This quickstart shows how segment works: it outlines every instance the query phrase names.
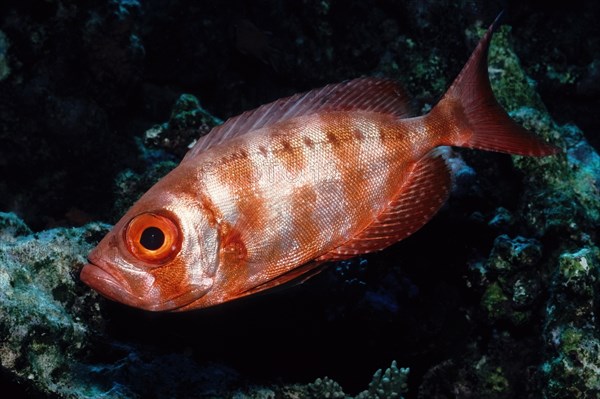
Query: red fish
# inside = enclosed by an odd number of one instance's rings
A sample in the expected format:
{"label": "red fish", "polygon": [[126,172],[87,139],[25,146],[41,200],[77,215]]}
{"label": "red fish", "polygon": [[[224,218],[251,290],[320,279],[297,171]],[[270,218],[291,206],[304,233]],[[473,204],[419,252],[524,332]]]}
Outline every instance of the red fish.
{"label": "red fish", "polygon": [[178,166],[142,196],[89,255],[89,263],[81,270],[81,280],[105,296],[128,305],[154,311],[169,310],[181,311],[217,305],[314,273],[323,262],[343,259],[383,249],[417,231],[436,213],[448,196],[451,185],[451,173],[439,146],[457,146],[530,156],[546,156],[558,151],[512,121],[493,96],[487,73],[487,52],[496,21],[483,37],[463,69],[439,103],[426,115],[412,117],[407,97],[397,84],[386,79],[361,78],[281,99],[230,119],[199,140]]}

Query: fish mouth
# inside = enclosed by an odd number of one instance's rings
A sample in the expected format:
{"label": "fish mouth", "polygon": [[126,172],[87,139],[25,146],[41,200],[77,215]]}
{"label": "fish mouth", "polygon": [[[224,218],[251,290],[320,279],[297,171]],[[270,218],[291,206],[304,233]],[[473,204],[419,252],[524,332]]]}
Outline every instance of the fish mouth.
{"label": "fish mouth", "polygon": [[175,311],[188,305],[204,295],[210,287],[192,286],[184,293],[162,301],[151,300],[148,298],[135,295],[127,289],[128,284],[109,272],[109,266],[100,261],[95,261],[88,259],[89,263],[85,264],[80,273],[80,279],[87,285],[108,299],[134,307],[150,311]]}
{"label": "fish mouth", "polygon": [[87,285],[109,299],[115,301],[129,304],[135,297],[128,292],[120,281],[103,267],[95,263],[88,259],[89,263],[85,264],[80,273],[80,279]]}

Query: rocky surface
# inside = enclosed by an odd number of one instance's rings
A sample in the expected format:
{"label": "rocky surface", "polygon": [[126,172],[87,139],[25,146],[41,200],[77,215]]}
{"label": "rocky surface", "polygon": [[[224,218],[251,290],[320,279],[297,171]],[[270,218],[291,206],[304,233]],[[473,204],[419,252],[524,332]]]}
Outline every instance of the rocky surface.
{"label": "rocky surface", "polygon": [[118,398],[157,397],[279,397],[532,398],[594,398],[600,396],[597,314],[599,255],[597,226],[600,215],[600,163],[595,132],[600,128],[594,112],[600,97],[596,86],[598,41],[580,39],[595,37],[597,6],[585,3],[540,10],[526,2],[508,7],[505,25],[492,42],[489,73],[498,99],[518,122],[564,149],[558,156],[536,159],[462,150],[452,160],[457,182],[448,205],[420,232],[383,252],[335,264],[306,284],[212,309],[186,314],[150,314],[107,302],[79,282],[77,275],[87,253],[106,231],[114,220],[145,190],[176,164],[191,143],[225,118],[278,97],[359,75],[383,75],[400,80],[414,96],[416,110],[429,110],[462,66],[468,54],[500,6],[471,2],[327,2],[219,2],[110,0],[74,4],[54,0],[1,3],[0,17],[0,212],[0,238],[0,385],[29,397]]}

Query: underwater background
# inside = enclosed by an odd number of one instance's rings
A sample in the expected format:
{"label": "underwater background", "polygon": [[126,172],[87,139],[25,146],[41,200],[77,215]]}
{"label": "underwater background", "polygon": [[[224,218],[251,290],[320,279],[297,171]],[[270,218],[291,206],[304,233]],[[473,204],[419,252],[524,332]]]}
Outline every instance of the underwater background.
{"label": "underwater background", "polygon": [[[600,398],[599,252],[600,186],[600,2],[572,1],[550,6],[544,1],[342,1],[44,0],[2,1],[0,5],[0,390],[10,398],[441,398]],[[533,159],[457,148],[455,185],[448,203],[421,231],[381,252],[334,264],[305,283],[209,309],[179,314],[157,314],[129,308],[102,298],[79,281],[78,275],[88,253],[136,198],[179,162],[192,141],[229,117],[275,99],[363,75],[396,78],[413,96],[415,109],[425,112],[437,101],[461,69],[481,35],[502,9],[505,23],[493,38],[489,62],[490,78],[498,100],[515,120],[563,149],[556,157]]]}

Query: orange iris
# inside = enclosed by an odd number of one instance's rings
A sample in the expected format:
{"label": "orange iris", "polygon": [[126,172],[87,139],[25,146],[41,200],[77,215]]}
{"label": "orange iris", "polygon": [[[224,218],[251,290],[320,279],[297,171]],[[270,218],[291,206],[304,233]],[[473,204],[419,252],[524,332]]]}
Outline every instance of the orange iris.
{"label": "orange iris", "polygon": [[155,213],[143,213],[133,218],[129,223],[124,233],[128,249],[136,258],[149,263],[162,264],[172,259],[177,253],[181,246],[181,239],[179,229],[172,219]]}

